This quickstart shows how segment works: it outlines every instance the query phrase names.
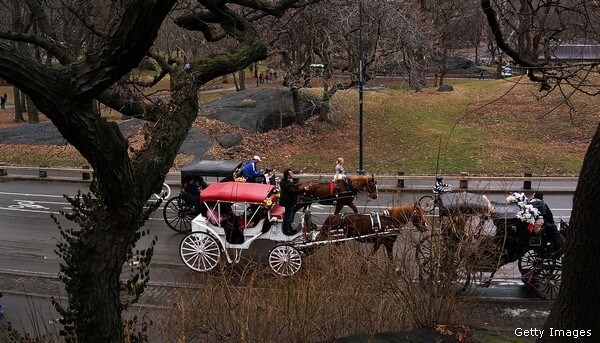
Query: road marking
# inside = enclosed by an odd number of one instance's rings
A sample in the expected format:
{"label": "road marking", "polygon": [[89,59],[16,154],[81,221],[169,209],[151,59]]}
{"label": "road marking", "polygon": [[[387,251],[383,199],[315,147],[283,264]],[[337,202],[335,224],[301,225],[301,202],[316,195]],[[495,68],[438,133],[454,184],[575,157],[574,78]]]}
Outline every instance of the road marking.
{"label": "road marking", "polygon": [[49,208],[44,206],[38,205],[33,201],[28,201],[20,200],[22,201],[17,201],[17,205],[9,205],[9,208],[19,209],[23,209],[27,208],[30,209],[45,210],[49,210]]}
{"label": "road marking", "polygon": [[41,213],[54,214],[59,214],[59,212],[54,211],[36,210],[26,209],[20,208],[16,208],[0,207],[0,210],[16,211],[25,212]]}
{"label": "road marking", "polygon": [[59,198],[64,198],[64,196],[60,195],[56,195],[40,194],[36,194],[20,193],[4,192],[0,192],[0,195],[6,195],[25,196],[38,196],[42,197]]}

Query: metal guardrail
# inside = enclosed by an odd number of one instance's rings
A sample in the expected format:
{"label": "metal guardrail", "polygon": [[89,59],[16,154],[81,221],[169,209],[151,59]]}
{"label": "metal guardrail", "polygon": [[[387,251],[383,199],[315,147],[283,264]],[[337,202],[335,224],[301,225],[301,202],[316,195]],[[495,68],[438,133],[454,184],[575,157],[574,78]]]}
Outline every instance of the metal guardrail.
{"label": "metal guardrail", "polygon": [[[43,166],[13,166],[0,162],[0,178],[19,178],[47,180],[86,181],[91,180],[93,172],[89,166],[85,166],[81,168],[54,168]],[[445,175],[444,181],[459,181],[458,189],[465,190],[475,187],[482,184],[488,184],[492,182],[496,182],[513,185],[522,182],[522,190],[532,190],[532,182],[538,183],[545,182],[571,182],[576,184],[578,181],[578,176],[551,176],[533,175],[530,173],[524,173],[523,176],[484,176],[470,175],[466,173],[462,173],[458,175]],[[431,189],[431,185],[436,175],[407,175],[400,172],[395,175],[388,175],[380,174],[376,175],[376,179],[380,184],[385,183],[384,189],[410,189],[421,188],[406,181],[426,181],[431,180],[431,184],[428,184],[421,187]],[[305,174],[295,174],[296,178],[303,180],[315,180],[321,182],[326,182],[333,179],[333,174],[324,174],[309,173]],[[167,179],[169,184],[176,185],[180,183],[179,179],[180,175],[179,171],[168,172]],[[19,172],[29,172],[28,175],[19,174]],[[176,181],[168,180],[170,178],[176,178]],[[71,176],[64,176],[67,174],[71,174]],[[32,171],[35,175],[30,175]],[[81,175],[76,177],[72,175]]]}

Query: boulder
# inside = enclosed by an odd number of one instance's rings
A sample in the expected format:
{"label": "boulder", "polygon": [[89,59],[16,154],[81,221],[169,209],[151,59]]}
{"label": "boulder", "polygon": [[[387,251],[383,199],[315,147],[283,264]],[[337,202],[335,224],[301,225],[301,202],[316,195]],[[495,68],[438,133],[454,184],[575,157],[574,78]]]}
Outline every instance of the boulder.
{"label": "boulder", "polygon": [[[200,111],[200,115],[204,115],[209,118],[219,120],[230,124],[239,126],[251,132],[264,132],[293,124],[295,120],[293,109],[292,94],[290,90],[286,88],[257,88],[253,89],[226,95],[201,107]],[[320,106],[320,98],[307,92],[301,92],[300,106],[304,119],[319,114]]]}
{"label": "boulder", "polygon": [[453,86],[449,85],[443,85],[438,88],[439,93],[440,92],[447,92],[452,91],[454,90]]}
{"label": "boulder", "polygon": [[242,139],[242,135],[238,134],[218,134],[214,136],[216,137],[215,138],[222,147],[226,148],[230,148],[236,146],[240,143]]}

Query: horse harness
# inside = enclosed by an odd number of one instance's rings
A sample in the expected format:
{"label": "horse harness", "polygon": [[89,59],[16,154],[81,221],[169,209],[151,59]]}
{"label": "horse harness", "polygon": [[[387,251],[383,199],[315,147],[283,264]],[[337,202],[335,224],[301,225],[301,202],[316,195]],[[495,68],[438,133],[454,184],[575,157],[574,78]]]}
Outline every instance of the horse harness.
{"label": "horse harness", "polygon": [[[384,210],[382,213],[372,212],[369,214],[371,222],[372,229],[376,232],[378,232],[382,230],[383,229],[387,229],[388,227],[387,225],[383,228],[385,222],[389,223],[392,219],[391,215],[388,210]],[[389,219],[386,221],[382,222],[382,217],[383,215],[383,219]]]}
{"label": "horse harness", "polygon": [[[341,194],[343,194],[347,192],[342,193],[340,189],[337,181],[330,181],[329,184],[329,195],[337,197]],[[345,179],[343,180],[348,187],[351,194],[355,194],[359,191],[358,190],[354,188],[352,184],[347,180],[349,179]]]}
{"label": "horse harness", "polygon": [[[373,212],[368,214],[373,231],[377,233],[388,228],[392,218],[390,212],[386,210],[381,213]],[[340,216],[339,228],[346,229],[348,228],[348,224],[346,220],[345,215],[342,213]]]}

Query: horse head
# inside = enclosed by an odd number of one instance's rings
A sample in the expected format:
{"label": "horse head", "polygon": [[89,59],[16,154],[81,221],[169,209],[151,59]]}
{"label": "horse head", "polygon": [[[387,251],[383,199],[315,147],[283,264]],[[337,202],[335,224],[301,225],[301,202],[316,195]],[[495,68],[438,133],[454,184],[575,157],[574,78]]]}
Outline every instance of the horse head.
{"label": "horse head", "polygon": [[370,176],[353,176],[349,177],[350,182],[352,187],[357,190],[365,190],[370,198],[376,199],[378,195],[377,190],[377,183],[375,179],[373,174]]}
{"label": "horse head", "polygon": [[389,207],[387,210],[393,219],[397,221],[402,224],[405,224],[409,222],[412,223],[415,228],[422,232],[427,230],[427,222],[424,210],[416,203],[412,205],[397,206]]}
{"label": "horse head", "polygon": [[423,232],[427,230],[427,221],[425,216],[425,212],[421,206],[417,203],[415,202],[412,207],[413,207],[411,218],[412,223],[419,231]]}

